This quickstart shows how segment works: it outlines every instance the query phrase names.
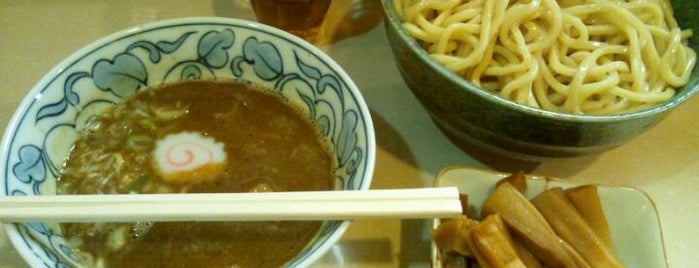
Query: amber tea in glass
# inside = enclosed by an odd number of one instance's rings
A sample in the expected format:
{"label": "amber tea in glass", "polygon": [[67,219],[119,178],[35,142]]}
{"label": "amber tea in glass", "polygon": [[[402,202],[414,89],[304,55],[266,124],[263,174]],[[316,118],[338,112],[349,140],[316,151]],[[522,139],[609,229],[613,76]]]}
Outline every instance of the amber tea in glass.
{"label": "amber tea in glass", "polygon": [[331,2],[331,0],[251,0],[253,9],[259,22],[285,30],[306,39],[314,39],[318,34]]}

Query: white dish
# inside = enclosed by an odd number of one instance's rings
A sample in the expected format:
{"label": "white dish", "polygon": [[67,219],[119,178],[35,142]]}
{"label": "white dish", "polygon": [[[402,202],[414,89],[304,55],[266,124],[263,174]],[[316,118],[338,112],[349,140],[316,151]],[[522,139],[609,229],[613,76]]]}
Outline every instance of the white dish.
{"label": "white dish", "polygon": [[[617,254],[622,262],[627,267],[668,267],[659,220],[656,208],[654,204],[647,194],[635,189],[624,187],[611,187],[598,185],[598,193],[610,227]],[[481,205],[493,190],[495,182],[509,174],[464,167],[449,167],[440,172],[435,181],[435,187],[456,186],[461,194],[468,194],[469,214],[479,216]],[[528,189],[527,197],[532,198],[544,189],[559,186],[563,188],[580,185],[580,183],[567,181],[549,177],[528,175]],[[443,267],[442,256],[433,243],[432,250],[432,267],[439,268]],[[434,228],[439,224],[439,220],[434,220]]]}

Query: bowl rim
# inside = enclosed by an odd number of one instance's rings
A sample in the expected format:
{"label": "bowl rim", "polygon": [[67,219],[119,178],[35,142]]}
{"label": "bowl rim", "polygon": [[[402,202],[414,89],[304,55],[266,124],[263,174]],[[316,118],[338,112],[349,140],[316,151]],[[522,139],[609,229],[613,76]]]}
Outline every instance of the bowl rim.
{"label": "bowl rim", "polygon": [[[417,41],[404,30],[402,26],[402,22],[393,5],[395,0],[381,0],[386,20],[386,27],[392,27],[398,35],[401,42],[405,43],[416,56],[431,69],[435,70],[451,82],[461,86],[463,90],[476,95],[485,101],[489,102],[502,107],[511,108],[517,112],[528,115],[535,116],[540,116],[546,119],[569,122],[592,123],[609,123],[625,121],[632,121],[637,119],[649,117],[668,112],[686,101],[699,92],[699,82],[691,88],[685,86],[681,87],[682,93],[676,94],[669,100],[661,104],[642,109],[624,113],[599,115],[583,114],[574,114],[562,112],[551,111],[520,104],[498,95],[490,93],[485,90],[479,88],[470,82],[449,69],[432,58],[429,53],[420,46]],[[699,66],[698,62],[694,68],[694,72],[698,72]]]}
{"label": "bowl rim", "polygon": [[[376,159],[376,147],[375,132],[372,117],[366,101],[355,83],[343,68],[333,59],[318,47],[299,37],[280,29],[257,22],[244,19],[212,16],[193,16],[185,17],[164,19],[132,26],[110,33],[83,45],[78,49],[62,59],[56,64],[31,88],[19,102],[4,131],[0,146],[0,169],[4,174],[8,172],[9,165],[7,156],[10,152],[10,145],[18,133],[19,124],[26,115],[33,104],[41,95],[44,90],[69,68],[87,55],[108,45],[118,40],[128,38],[138,33],[182,26],[207,24],[228,25],[243,27],[252,31],[269,34],[296,44],[315,57],[319,58],[333,70],[343,80],[365,122],[366,146],[366,164],[361,175],[362,182],[357,190],[369,190],[373,177]],[[328,252],[344,234],[350,225],[350,220],[338,221],[336,229],[310,254],[308,254],[296,264],[302,266],[307,266],[315,262]],[[24,236],[18,228],[19,223],[4,223],[4,228],[8,237],[14,248],[29,266],[38,266],[43,260],[25,247],[26,242]],[[5,189],[0,192],[0,196],[7,196],[7,187],[5,183]]]}

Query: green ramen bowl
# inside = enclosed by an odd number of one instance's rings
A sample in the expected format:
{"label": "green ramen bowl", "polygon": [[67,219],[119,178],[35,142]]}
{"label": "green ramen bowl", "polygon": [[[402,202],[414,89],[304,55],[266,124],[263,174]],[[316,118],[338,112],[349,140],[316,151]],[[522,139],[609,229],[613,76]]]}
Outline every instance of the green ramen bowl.
{"label": "green ramen bowl", "polygon": [[[56,180],[67,157],[80,132],[89,127],[92,119],[136,94],[164,84],[193,80],[233,80],[259,85],[295,104],[309,120],[313,121],[331,149],[328,157],[336,164],[327,177],[335,183],[324,182],[327,187],[334,184],[336,191],[352,191],[369,189],[374,168],[375,150],[374,130],[368,108],[359,90],[344,70],[327,55],[309,43],[289,33],[258,23],[234,19],[213,18],[183,18],[145,24],[109,35],[86,46],[59,63],[28,93],[16,111],[2,139],[0,196],[56,195]],[[8,236],[17,250],[31,267],[67,267],[80,266],[78,260],[54,222],[5,223]],[[285,266],[294,267],[310,265],[332,247],[349,225],[349,221],[326,221],[304,246],[286,262]],[[283,157],[290,163],[297,160],[292,152],[270,148],[269,152]],[[285,180],[306,179],[302,176],[287,176]],[[237,145],[236,149],[243,150],[248,144]],[[313,164],[305,162],[297,167]],[[264,109],[251,111],[263,113]],[[287,135],[281,131],[275,135]]]}
{"label": "green ramen bowl", "polygon": [[[457,142],[470,145],[474,145],[519,158],[540,157],[563,157],[598,153],[621,145],[652,127],[678,106],[696,94],[699,89],[699,66],[694,66],[689,83],[679,89],[669,101],[647,109],[615,115],[579,115],[547,111],[520,104],[479,88],[433,59],[404,29],[400,18],[394,8],[393,0],[381,0],[386,18],[385,23],[386,34],[395,57],[398,68],[407,85],[445,134]],[[676,19],[682,28],[693,30],[695,34],[690,40],[690,45],[695,51],[699,51],[699,26],[696,15],[699,14],[699,2],[687,0],[683,1],[672,1]]]}

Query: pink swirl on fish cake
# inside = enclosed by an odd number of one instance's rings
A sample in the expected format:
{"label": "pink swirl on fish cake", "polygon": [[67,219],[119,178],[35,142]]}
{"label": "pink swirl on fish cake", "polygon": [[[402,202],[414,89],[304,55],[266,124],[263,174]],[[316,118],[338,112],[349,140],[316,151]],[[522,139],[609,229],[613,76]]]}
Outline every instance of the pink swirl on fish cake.
{"label": "pink swirl on fish cake", "polygon": [[223,164],[226,160],[226,156],[223,143],[216,142],[213,138],[204,136],[196,132],[183,132],[169,135],[157,142],[153,154],[154,165],[159,172],[167,178],[182,172],[194,171],[205,166],[213,164]]}

